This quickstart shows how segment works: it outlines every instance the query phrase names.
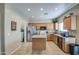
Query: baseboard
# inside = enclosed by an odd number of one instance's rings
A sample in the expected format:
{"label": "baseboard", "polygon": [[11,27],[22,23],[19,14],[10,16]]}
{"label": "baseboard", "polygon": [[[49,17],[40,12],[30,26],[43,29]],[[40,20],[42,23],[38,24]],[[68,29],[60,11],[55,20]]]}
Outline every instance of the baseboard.
{"label": "baseboard", "polygon": [[7,53],[3,52],[0,52],[0,55],[5,55]]}
{"label": "baseboard", "polygon": [[17,48],[12,51],[9,55],[11,55],[22,47],[21,46],[20,44]]}

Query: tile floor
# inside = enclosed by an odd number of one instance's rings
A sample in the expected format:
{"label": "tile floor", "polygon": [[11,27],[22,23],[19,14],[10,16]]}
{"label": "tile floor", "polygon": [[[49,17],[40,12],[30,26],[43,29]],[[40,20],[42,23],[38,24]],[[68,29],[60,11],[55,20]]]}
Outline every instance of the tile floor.
{"label": "tile floor", "polygon": [[62,51],[57,45],[52,42],[47,42],[46,46],[46,50],[40,51],[33,51],[32,48],[32,42],[28,42],[25,44],[23,44],[21,48],[14,53],[12,54],[15,55],[68,55]]}

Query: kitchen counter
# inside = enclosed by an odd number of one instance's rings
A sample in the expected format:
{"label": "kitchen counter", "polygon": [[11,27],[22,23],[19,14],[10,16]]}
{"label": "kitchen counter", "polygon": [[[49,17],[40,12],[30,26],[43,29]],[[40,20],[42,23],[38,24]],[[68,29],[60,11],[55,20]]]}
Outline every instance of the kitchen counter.
{"label": "kitchen counter", "polygon": [[[72,43],[75,44],[76,43],[76,37],[71,35],[72,36],[65,37],[59,34],[52,33],[48,34],[48,38],[51,38],[53,42],[55,43],[60,49],[63,50],[64,52],[69,53],[69,44],[72,44]],[[52,37],[52,38],[51,37]]]}
{"label": "kitchen counter", "polygon": [[32,38],[47,38],[47,35],[33,35]]}
{"label": "kitchen counter", "polygon": [[55,35],[63,38],[67,38],[63,36],[58,34],[53,34]]}
{"label": "kitchen counter", "polygon": [[75,36],[71,36],[65,37],[59,34],[51,33],[49,34],[53,34],[60,37],[65,38],[75,38]]}
{"label": "kitchen counter", "polygon": [[64,40],[66,44],[74,43],[75,45],[76,41],[76,37],[75,36],[71,36],[65,37],[59,34],[50,33],[52,34],[49,35],[53,34],[53,38],[55,34],[55,37],[57,37],[57,39],[55,38],[52,39],[54,40],[55,39],[57,42],[58,38],[60,38],[64,39]]}
{"label": "kitchen counter", "polygon": [[60,37],[64,39],[66,44],[74,43],[75,45],[76,41],[76,37],[75,36],[71,36],[65,37],[61,35],[57,34],[55,34],[55,35]]}

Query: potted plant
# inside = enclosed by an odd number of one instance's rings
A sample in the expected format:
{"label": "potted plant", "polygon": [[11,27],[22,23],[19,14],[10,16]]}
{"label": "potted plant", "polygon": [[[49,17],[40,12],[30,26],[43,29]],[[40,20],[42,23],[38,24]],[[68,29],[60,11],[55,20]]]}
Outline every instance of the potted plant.
{"label": "potted plant", "polygon": [[54,23],[58,22],[57,18],[53,19],[52,20],[53,24]]}

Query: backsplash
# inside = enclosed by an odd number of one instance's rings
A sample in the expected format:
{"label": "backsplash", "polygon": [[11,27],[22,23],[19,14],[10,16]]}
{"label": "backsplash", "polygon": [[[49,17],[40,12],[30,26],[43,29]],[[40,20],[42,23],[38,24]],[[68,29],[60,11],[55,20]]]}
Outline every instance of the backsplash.
{"label": "backsplash", "polygon": [[79,44],[79,32],[77,31],[71,31],[71,34],[75,36],[76,38],[76,43]]}

